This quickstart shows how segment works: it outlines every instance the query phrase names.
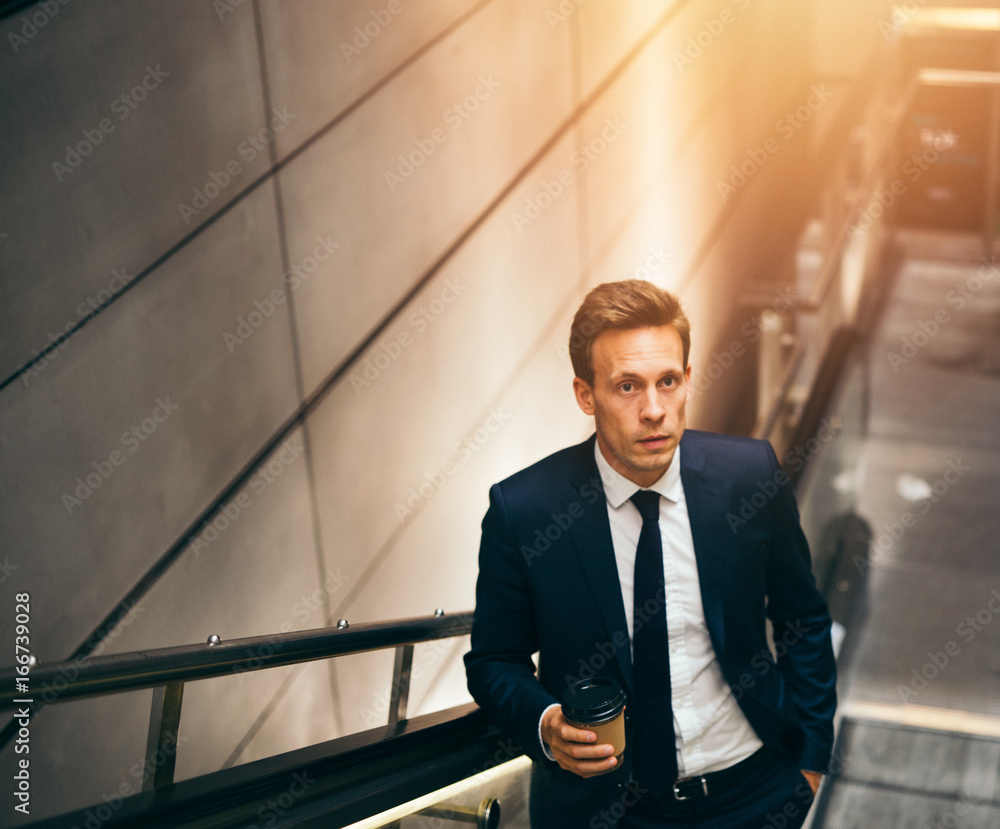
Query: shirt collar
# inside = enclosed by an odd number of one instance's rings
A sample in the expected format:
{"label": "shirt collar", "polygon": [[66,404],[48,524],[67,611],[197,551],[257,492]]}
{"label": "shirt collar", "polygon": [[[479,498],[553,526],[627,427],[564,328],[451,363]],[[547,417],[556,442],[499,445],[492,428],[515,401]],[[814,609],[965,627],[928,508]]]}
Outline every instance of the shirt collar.
{"label": "shirt collar", "polygon": [[[599,445],[595,440],[594,453],[608,503],[616,510],[641,488],[612,468],[601,452]],[[658,493],[673,503],[678,503],[684,498],[680,474],[680,455],[681,449],[678,444],[670,465],[664,473],[649,489]]]}

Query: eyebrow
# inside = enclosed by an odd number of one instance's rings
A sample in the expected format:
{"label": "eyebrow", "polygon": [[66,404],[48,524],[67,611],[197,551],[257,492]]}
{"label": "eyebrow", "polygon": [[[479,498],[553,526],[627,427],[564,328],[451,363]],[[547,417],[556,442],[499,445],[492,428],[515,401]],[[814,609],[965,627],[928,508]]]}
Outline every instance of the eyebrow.
{"label": "eyebrow", "polygon": [[[620,382],[628,380],[644,380],[644,376],[631,371],[624,371],[617,374],[612,374],[610,378],[611,382]],[[677,377],[682,376],[684,372],[671,368],[658,375],[657,379],[661,379],[665,377]]]}

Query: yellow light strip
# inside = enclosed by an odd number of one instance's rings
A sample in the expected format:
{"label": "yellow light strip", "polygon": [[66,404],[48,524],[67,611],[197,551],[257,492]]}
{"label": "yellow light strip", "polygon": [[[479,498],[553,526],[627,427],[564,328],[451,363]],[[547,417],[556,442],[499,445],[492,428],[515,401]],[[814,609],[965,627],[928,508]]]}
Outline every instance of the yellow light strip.
{"label": "yellow light strip", "polygon": [[911,20],[907,22],[907,27],[949,29],[958,30],[1000,31],[1000,9],[979,8],[971,7],[957,7],[951,8],[933,7],[919,10],[913,13]]}
{"label": "yellow light strip", "polygon": [[981,715],[958,710],[916,705],[900,705],[854,700],[848,700],[841,704],[838,713],[843,717],[872,720],[929,729],[949,731],[981,736],[1000,737],[1000,716]]}
{"label": "yellow light strip", "polygon": [[466,792],[480,785],[488,777],[513,774],[530,769],[531,761],[527,756],[521,756],[476,775],[465,779],[379,814],[343,828],[346,829],[378,829],[388,823],[399,820],[414,813]]}
{"label": "yellow light strip", "polygon": [[995,72],[968,70],[926,68],[919,71],[920,82],[926,85],[959,86],[989,86],[1000,85],[1000,72]]}

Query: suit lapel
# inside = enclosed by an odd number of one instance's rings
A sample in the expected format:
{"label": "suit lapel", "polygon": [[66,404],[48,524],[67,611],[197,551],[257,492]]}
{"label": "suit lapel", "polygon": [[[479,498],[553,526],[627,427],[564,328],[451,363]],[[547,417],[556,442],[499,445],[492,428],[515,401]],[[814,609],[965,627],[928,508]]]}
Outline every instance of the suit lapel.
{"label": "suit lapel", "polygon": [[[723,606],[717,587],[726,572],[725,551],[729,549],[732,541],[729,528],[719,508],[726,503],[724,480],[712,473],[696,434],[686,431],[681,444],[681,478],[688,510],[706,622],[716,655],[721,659],[725,646]],[[580,446],[579,462],[570,482],[584,511],[574,522],[570,531],[584,575],[599,607],[609,642],[617,631],[628,632],[603,487],[593,454],[595,441],[593,437]],[[617,647],[614,653],[631,693],[633,680],[630,647]],[[594,488],[601,496],[594,499]]]}
{"label": "suit lapel", "polygon": [[[612,642],[617,632],[622,632],[628,641],[628,631],[602,482],[594,458],[595,437],[581,445],[586,454],[581,453],[578,473],[570,481],[580,499],[576,503],[582,505],[584,513],[574,520],[570,531],[583,572],[600,610],[608,642]],[[630,646],[615,647],[615,655],[620,669],[631,694],[633,678]],[[600,496],[595,499],[594,491]]]}
{"label": "suit lapel", "polygon": [[724,555],[732,541],[729,528],[719,511],[720,505],[725,504],[724,482],[711,472],[697,436],[686,431],[681,444],[681,478],[686,500],[699,578],[702,601],[706,622],[716,655],[721,659],[725,644],[722,602],[717,587],[726,570]]}

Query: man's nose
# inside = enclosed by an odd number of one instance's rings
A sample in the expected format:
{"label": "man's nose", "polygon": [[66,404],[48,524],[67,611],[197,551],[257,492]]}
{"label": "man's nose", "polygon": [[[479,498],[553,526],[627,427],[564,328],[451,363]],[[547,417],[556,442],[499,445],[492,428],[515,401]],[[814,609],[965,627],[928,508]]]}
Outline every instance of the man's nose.
{"label": "man's nose", "polygon": [[665,416],[665,409],[656,389],[651,389],[644,395],[641,413],[641,417],[645,420],[654,421],[659,421]]}

